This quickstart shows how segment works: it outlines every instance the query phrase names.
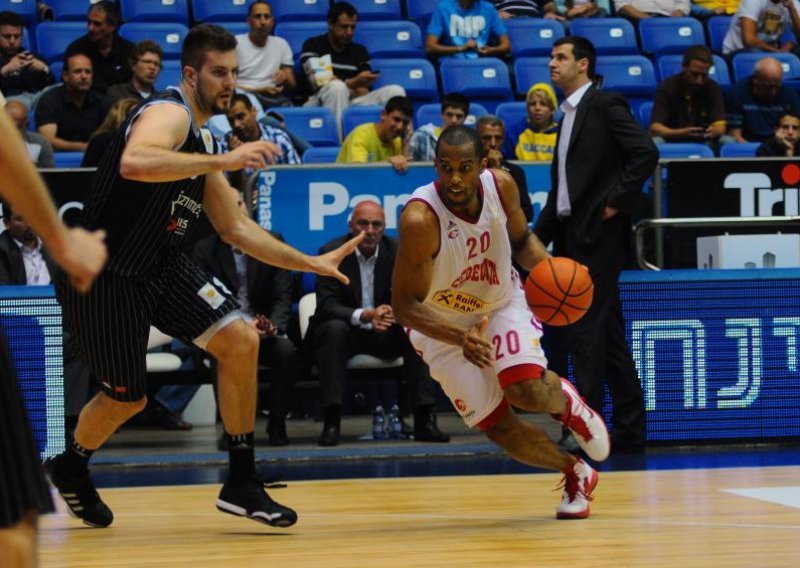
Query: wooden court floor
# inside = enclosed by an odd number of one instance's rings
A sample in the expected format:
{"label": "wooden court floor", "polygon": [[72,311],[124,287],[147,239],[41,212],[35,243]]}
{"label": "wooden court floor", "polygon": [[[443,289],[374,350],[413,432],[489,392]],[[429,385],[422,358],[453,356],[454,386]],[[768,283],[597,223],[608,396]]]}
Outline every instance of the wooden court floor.
{"label": "wooden court floor", "polygon": [[[590,520],[556,521],[553,514],[561,493],[554,490],[560,478],[555,474],[370,479],[299,482],[271,492],[277,499],[297,509],[301,519],[293,528],[280,530],[216,512],[214,507],[218,486],[195,486],[107,489],[101,492],[117,516],[111,529],[90,529],[62,513],[43,518],[40,547],[42,567],[157,567],[161,566],[280,567],[507,566],[634,567],[800,567],[800,467],[778,467],[601,473]],[[777,496],[785,505],[763,500]]]}

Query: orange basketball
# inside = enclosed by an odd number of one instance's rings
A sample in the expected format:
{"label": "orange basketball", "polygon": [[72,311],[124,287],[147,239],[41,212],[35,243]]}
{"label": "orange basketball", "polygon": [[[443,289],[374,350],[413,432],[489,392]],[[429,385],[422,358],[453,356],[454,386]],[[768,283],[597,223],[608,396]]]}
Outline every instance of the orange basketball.
{"label": "orange basketball", "polygon": [[567,257],[550,257],[537,264],[529,274],[524,286],[526,300],[536,316],[544,323],[553,326],[564,326],[574,323],[584,315],[592,304],[594,285],[586,267]]}

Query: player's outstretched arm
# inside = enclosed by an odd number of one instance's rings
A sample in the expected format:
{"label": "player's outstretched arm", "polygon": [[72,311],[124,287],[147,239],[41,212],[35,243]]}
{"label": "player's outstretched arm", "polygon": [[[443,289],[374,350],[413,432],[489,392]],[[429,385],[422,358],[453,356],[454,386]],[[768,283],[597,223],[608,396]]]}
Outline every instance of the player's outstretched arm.
{"label": "player's outstretched arm", "polygon": [[485,339],[484,334],[487,322],[483,321],[472,328],[464,328],[453,325],[423,304],[431,286],[433,270],[433,258],[439,246],[440,236],[437,218],[424,203],[411,202],[404,208],[399,221],[399,245],[393,274],[392,303],[395,316],[402,325],[408,326],[432,338],[461,347],[467,360],[481,367],[491,364],[491,344]]}
{"label": "player's outstretched arm", "polygon": [[512,176],[503,170],[493,169],[508,218],[507,227],[514,257],[521,266],[529,271],[539,262],[549,256],[543,244],[531,230],[527,223],[524,213],[520,205],[519,191]]}
{"label": "player's outstretched arm", "polygon": [[0,148],[0,171],[2,175],[0,186],[0,195],[11,203],[15,211],[21,214],[42,240],[57,264],[64,268],[77,289],[86,292],[106,261],[106,248],[103,242],[105,235],[102,231],[91,233],[79,228],[67,229],[58,217],[55,207],[43,182],[29,159],[17,130],[6,113],[0,109],[0,139],[4,140]]}
{"label": "player's outstretched arm", "polygon": [[318,256],[307,255],[273,237],[256,223],[241,212],[237,204],[238,192],[229,185],[221,172],[207,174],[205,187],[204,208],[213,226],[224,241],[239,248],[248,255],[263,262],[286,269],[313,272],[325,276],[331,276],[348,285],[349,279],[338,270],[338,266],[345,257],[352,253],[365,236],[361,234],[349,240],[340,247],[328,253]]}
{"label": "player's outstretched arm", "polygon": [[127,179],[152,183],[174,181],[217,171],[235,171],[244,168],[260,169],[275,161],[275,156],[280,155],[280,149],[270,142],[260,141],[243,144],[232,151],[224,154],[193,154],[176,151],[184,141],[191,126],[189,113],[184,107],[169,102],[146,107],[132,125],[120,164],[120,175]]}

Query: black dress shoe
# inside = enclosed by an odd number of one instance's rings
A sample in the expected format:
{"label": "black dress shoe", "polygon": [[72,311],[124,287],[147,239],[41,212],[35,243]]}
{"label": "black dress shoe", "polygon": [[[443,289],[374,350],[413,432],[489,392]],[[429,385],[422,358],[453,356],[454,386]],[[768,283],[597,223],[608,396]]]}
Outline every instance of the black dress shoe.
{"label": "black dress shoe", "polygon": [[268,442],[270,446],[287,446],[290,442],[287,434],[285,422],[281,421],[279,422],[268,422],[267,428]]}
{"label": "black dress shoe", "polygon": [[414,433],[414,428],[409,424],[402,418],[400,418],[401,426],[401,434],[403,438],[408,439],[412,437]]}
{"label": "black dress shoe", "polygon": [[171,411],[165,408],[159,407],[156,413],[159,426],[163,429],[167,430],[186,431],[192,430],[193,425],[183,420],[180,414]]}
{"label": "black dress shoe", "polygon": [[340,427],[337,425],[325,425],[319,438],[318,443],[320,446],[327,447],[336,446],[339,444],[340,434]]}
{"label": "black dress shoe", "polygon": [[414,409],[414,437],[415,441],[431,442],[438,443],[446,443],[450,441],[450,436],[439,430],[437,423],[436,413],[433,406],[422,406]]}

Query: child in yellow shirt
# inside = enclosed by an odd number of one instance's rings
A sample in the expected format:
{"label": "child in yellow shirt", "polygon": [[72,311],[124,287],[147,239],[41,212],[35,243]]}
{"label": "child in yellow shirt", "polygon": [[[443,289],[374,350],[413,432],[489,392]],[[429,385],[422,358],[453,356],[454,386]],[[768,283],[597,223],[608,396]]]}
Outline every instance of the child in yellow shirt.
{"label": "child in yellow shirt", "polygon": [[554,119],[557,101],[555,93],[551,86],[546,83],[537,83],[530,88],[526,96],[526,101],[529,127],[520,134],[515,150],[516,159],[526,161],[552,161],[554,154],[558,127]]}

